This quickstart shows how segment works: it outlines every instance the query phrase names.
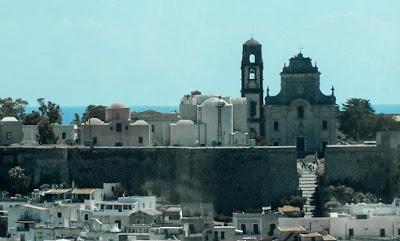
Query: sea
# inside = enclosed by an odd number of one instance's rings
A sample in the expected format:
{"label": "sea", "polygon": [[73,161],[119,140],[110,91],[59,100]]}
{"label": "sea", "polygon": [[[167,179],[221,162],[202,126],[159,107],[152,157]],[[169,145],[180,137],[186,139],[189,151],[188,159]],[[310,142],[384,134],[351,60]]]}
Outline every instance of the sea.
{"label": "sea", "polygon": [[[75,113],[78,113],[82,118],[82,114],[85,112],[86,106],[61,106],[62,111],[63,123],[68,125],[73,120]],[[140,112],[147,110],[152,110],[164,113],[171,112],[178,112],[179,108],[178,106],[131,106],[131,111]],[[392,104],[388,105],[373,105],[374,110],[375,108],[375,113],[380,114],[380,113],[387,114],[400,114],[400,104]],[[38,110],[38,107],[30,106],[26,108],[26,113],[29,113],[34,110]]]}

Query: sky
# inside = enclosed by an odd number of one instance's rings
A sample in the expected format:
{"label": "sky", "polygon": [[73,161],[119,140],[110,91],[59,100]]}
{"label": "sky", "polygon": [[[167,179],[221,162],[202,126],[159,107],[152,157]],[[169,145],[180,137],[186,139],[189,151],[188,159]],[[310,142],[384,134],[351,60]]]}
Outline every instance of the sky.
{"label": "sky", "polygon": [[243,43],[252,36],[261,43],[264,65],[264,87],[269,86],[271,96],[280,91],[280,73],[285,62],[298,53],[301,46],[304,57],[309,57],[317,64],[321,73],[321,91],[329,95],[331,86],[335,86],[335,93],[339,104],[352,97],[367,98],[374,104],[400,104],[400,13],[400,1],[337,0],[333,1],[309,0],[148,0],[29,0],[0,0],[0,98],[10,97],[27,99],[33,106],[37,97],[43,97],[63,106],[83,106],[91,104],[110,105],[115,102],[121,102],[127,105],[178,105],[180,97],[196,89],[206,93],[216,93],[229,96],[240,96],[240,65]]}

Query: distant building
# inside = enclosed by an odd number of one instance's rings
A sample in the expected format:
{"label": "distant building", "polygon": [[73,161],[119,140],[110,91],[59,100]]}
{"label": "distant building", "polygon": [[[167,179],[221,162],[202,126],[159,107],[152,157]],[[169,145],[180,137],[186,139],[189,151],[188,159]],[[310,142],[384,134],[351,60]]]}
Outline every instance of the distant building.
{"label": "distant building", "polygon": [[338,112],[338,107],[332,86],[332,93],[328,96],[323,94],[320,90],[320,73],[316,65],[313,66],[310,58],[304,58],[301,52],[290,60],[289,65],[284,67],[281,73],[281,89],[278,95],[270,97],[268,89],[265,101],[265,130],[267,142],[272,145],[293,145],[297,146],[297,150],[300,155],[307,153],[324,152],[327,145],[336,144],[337,137],[336,132],[336,119]]}
{"label": "distant building", "polygon": [[246,145],[248,140],[246,114],[247,116],[247,106],[245,98],[235,98],[216,95],[202,95],[194,92],[190,95],[186,95],[181,98],[180,107],[180,116],[181,120],[170,125],[170,145],[183,146],[241,146]]}
{"label": "distant building", "polygon": [[81,129],[81,142],[86,143],[90,141],[97,146],[136,146],[147,147],[151,146],[151,131],[150,126],[145,120],[138,120],[132,123],[131,118],[130,109],[124,105],[116,103],[105,109],[105,120],[104,122],[96,118],[90,118],[87,122],[82,124]]}
{"label": "distant building", "polygon": [[[52,126],[55,136],[57,140],[56,144],[74,144],[76,141],[78,137],[78,129],[77,125],[71,124],[52,124]],[[21,142],[25,143],[38,144],[39,134],[38,130],[37,125],[23,125],[22,127],[23,137],[23,141]]]}
{"label": "distant building", "polygon": [[170,133],[169,124],[176,123],[179,119],[179,114],[175,112],[166,113],[162,113],[155,111],[151,110],[147,110],[142,112],[132,112],[132,121],[143,120],[147,122],[150,126],[151,132],[151,146],[165,146],[169,145],[170,137]]}
{"label": "distant building", "polygon": [[14,117],[4,117],[0,122],[0,145],[9,145],[17,143],[19,143],[23,140],[22,125],[22,121],[18,120]]}

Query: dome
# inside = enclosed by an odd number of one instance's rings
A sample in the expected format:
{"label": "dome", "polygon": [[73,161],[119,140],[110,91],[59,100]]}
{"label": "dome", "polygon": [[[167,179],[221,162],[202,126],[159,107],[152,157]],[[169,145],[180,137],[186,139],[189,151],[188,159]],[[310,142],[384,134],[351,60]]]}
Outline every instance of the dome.
{"label": "dome", "polygon": [[88,124],[92,125],[95,124],[101,124],[105,123],[101,120],[97,118],[91,118],[85,123]]}
{"label": "dome", "polygon": [[136,121],[131,125],[138,126],[148,126],[149,125],[146,121],[142,120],[138,120]]}
{"label": "dome", "polygon": [[128,107],[121,103],[114,103],[109,107],[112,109],[119,109],[126,108]]}
{"label": "dome", "polygon": [[217,98],[213,97],[215,98],[210,98],[205,101],[201,104],[201,107],[208,106],[225,106],[229,105],[225,100],[220,98]]}
{"label": "dome", "polygon": [[248,40],[243,44],[246,45],[261,45],[258,41],[252,38]]}
{"label": "dome", "polygon": [[180,120],[174,124],[178,125],[194,125],[194,122],[191,120]]}
{"label": "dome", "polygon": [[5,122],[18,122],[18,120],[14,117],[5,117],[0,121]]}

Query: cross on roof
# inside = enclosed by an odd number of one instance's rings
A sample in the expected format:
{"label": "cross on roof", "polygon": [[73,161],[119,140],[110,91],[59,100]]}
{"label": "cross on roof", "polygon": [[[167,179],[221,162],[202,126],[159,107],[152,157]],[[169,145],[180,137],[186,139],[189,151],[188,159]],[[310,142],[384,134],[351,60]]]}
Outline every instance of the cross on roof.
{"label": "cross on roof", "polygon": [[300,54],[303,49],[300,45],[299,50]]}

